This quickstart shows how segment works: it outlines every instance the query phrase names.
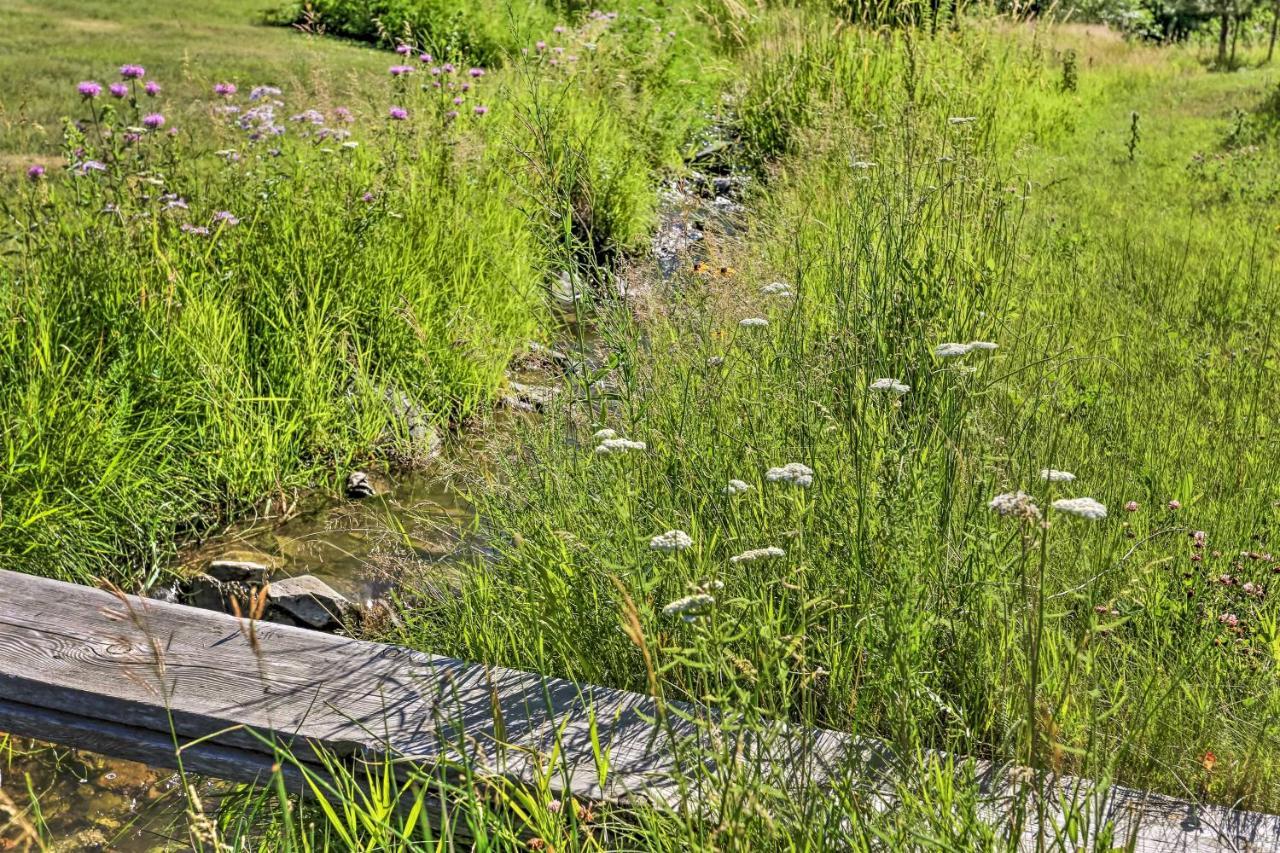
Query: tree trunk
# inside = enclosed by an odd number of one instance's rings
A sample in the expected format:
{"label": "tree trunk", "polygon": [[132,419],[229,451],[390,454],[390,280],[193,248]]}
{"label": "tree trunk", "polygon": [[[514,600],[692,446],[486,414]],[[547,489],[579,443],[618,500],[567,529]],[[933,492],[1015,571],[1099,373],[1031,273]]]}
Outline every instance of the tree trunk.
{"label": "tree trunk", "polygon": [[1226,68],[1230,17],[1228,12],[1223,11],[1220,16],[1220,27],[1218,41],[1218,45],[1217,64],[1219,68]]}
{"label": "tree trunk", "polygon": [[1241,28],[1241,17],[1235,16],[1234,25],[1232,31],[1230,55],[1230,63],[1229,67],[1233,69],[1236,67],[1237,45],[1239,33]]}
{"label": "tree trunk", "polygon": [[1269,65],[1272,60],[1277,38],[1277,32],[1280,27],[1280,1],[1273,6],[1273,18],[1271,27],[1269,45],[1266,61]]}

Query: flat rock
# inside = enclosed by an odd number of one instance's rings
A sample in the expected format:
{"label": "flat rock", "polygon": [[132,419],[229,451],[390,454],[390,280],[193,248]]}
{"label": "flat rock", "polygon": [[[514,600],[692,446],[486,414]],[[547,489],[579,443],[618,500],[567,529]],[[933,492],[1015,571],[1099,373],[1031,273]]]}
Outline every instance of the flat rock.
{"label": "flat rock", "polygon": [[503,403],[510,408],[531,412],[539,412],[546,409],[559,392],[559,388],[546,386],[528,385],[518,382],[512,381],[508,383],[509,391],[503,398]]}
{"label": "flat rock", "polygon": [[246,560],[220,558],[211,561],[205,571],[206,575],[216,580],[224,583],[233,582],[260,586],[267,581],[268,567],[260,563]]}
{"label": "flat rock", "polygon": [[241,615],[248,616],[252,608],[252,601],[260,585],[235,581],[222,581],[208,574],[201,574],[192,578],[183,597],[187,605],[199,608],[234,614],[238,611]]}
{"label": "flat rock", "polygon": [[267,598],[272,609],[283,613],[305,626],[321,630],[336,627],[341,624],[342,617],[351,610],[350,600],[313,575],[302,575],[273,582],[268,586]]}

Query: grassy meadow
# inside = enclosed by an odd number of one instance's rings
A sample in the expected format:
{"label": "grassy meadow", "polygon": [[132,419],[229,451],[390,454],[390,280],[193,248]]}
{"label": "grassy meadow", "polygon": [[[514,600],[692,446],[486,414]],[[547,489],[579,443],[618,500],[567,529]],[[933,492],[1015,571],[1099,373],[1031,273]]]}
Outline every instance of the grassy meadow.
{"label": "grassy meadow", "polygon": [[[256,22],[303,14],[226,0],[151,13],[65,0],[0,10],[0,70],[30,82],[0,97],[6,177],[0,295],[12,320],[0,340],[0,549],[25,571],[135,583],[163,571],[177,537],[299,487],[331,487],[352,462],[421,463],[402,400],[442,431],[480,422],[528,339],[566,340],[546,291],[563,270],[590,285],[583,299],[608,394],[570,383],[546,416],[526,423],[471,494],[491,556],[475,564],[455,598],[405,586],[396,622],[376,637],[437,653],[686,700],[749,729],[781,720],[884,739],[902,760],[894,806],[882,809],[851,777],[799,797],[743,766],[702,779],[715,816],[597,809],[479,780],[447,789],[452,821],[486,849],[1015,849],[1019,820],[993,823],[963,769],[935,753],[986,758],[1262,811],[1280,812],[1280,557],[1270,552],[1280,501],[1276,424],[1277,76],[1254,57],[1235,73],[1211,72],[1196,48],[1134,45],[1103,29],[968,16],[935,30],[854,26],[826,6],[625,2],[607,10],[421,4],[387,32],[338,14],[359,4],[316,3],[311,35]],[[450,843],[385,778],[338,795],[341,807],[247,792],[208,817],[191,801],[192,845],[201,849],[446,849]],[[733,168],[752,177],[741,231],[706,234],[707,261],[660,279],[646,255],[662,182],[685,174],[684,158],[713,138],[732,139]],[[77,95],[78,81],[116,82],[126,61],[148,66],[122,97]],[[649,282],[618,299],[615,274]],[[1125,847],[1104,834],[1080,847]]]}

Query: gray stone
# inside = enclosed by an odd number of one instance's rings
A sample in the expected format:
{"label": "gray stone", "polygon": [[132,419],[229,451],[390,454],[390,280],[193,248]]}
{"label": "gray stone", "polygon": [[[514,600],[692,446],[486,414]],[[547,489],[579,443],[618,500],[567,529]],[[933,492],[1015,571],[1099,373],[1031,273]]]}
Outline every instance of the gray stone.
{"label": "gray stone", "polygon": [[325,629],[339,626],[344,616],[350,612],[351,606],[349,600],[319,579],[311,575],[302,575],[273,582],[267,587],[267,597],[273,611],[278,611],[306,626],[317,629]]}
{"label": "gray stone", "polygon": [[546,386],[528,385],[519,382],[511,381],[508,385],[509,391],[503,398],[504,405],[517,410],[531,412],[539,412],[545,410],[559,392],[559,388]]}
{"label": "gray stone", "polygon": [[268,570],[266,565],[251,561],[220,558],[210,562],[205,572],[207,576],[224,583],[231,582],[260,586],[266,582]]}
{"label": "gray stone", "polygon": [[252,601],[259,586],[235,581],[222,581],[207,574],[200,574],[190,580],[184,601],[190,606],[228,613],[236,613],[238,609],[240,615],[247,617],[251,615]]}

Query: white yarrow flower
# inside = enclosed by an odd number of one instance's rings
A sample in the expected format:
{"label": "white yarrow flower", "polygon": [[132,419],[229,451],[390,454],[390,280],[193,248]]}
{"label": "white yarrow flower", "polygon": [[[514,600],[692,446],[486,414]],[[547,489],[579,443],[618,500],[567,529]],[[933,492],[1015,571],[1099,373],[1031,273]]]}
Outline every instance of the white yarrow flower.
{"label": "white yarrow flower", "polygon": [[782,482],[807,488],[813,483],[814,471],[801,463],[790,463],[784,466],[770,468],[766,473],[766,479],[772,482]]}
{"label": "white yarrow flower", "polygon": [[669,552],[683,551],[693,546],[693,541],[689,534],[681,530],[670,530],[651,538],[649,545],[651,549]]}
{"label": "white yarrow flower", "polygon": [[909,385],[907,385],[894,378],[878,378],[869,385],[869,390],[876,391],[885,391],[892,392],[895,396],[900,396],[907,393],[911,390]]}
{"label": "white yarrow flower", "polygon": [[743,493],[751,489],[751,485],[739,479],[731,479],[723,490],[723,493],[729,495],[735,495]]}
{"label": "white yarrow flower", "polygon": [[1017,516],[1029,519],[1039,518],[1040,514],[1039,508],[1035,505],[1033,497],[1021,491],[999,494],[991,500],[988,505],[991,510],[1002,516]]}
{"label": "white yarrow flower", "polygon": [[595,453],[602,456],[626,453],[630,451],[642,451],[647,449],[647,445],[643,442],[630,440],[623,438],[609,438],[602,441],[595,449]]}
{"label": "white yarrow flower", "polygon": [[1050,482],[1073,482],[1077,477],[1072,473],[1067,471],[1049,468],[1040,470],[1040,478],[1045,481]]}
{"label": "white yarrow flower", "polygon": [[1107,511],[1105,505],[1090,497],[1082,497],[1078,498],[1062,499],[1053,501],[1052,508],[1056,511],[1077,516],[1089,520],[1101,520],[1107,518]]}
{"label": "white yarrow flower", "polygon": [[999,345],[997,343],[986,341],[970,341],[967,345],[970,350],[993,351],[997,349]]}
{"label": "white yarrow flower", "polygon": [[697,593],[670,602],[662,610],[663,616],[672,617],[678,616],[686,622],[693,622],[699,617],[704,615],[716,602],[712,595],[704,593]]}
{"label": "white yarrow flower", "polygon": [[745,318],[739,322],[739,326],[745,328],[758,328],[767,327],[769,324],[768,320],[764,318],[755,317],[751,318]]}
{"label": "white yarrow flower", "polygon": [[934,351],[935,356],[942,358],[948,358],[962,356],[968,353],[972,347],[968,344],[948,342],[937,345]]}
{"label": "white yarrow flower", "polygon": [[731,557],[729,561],[734,564],[754,561],[764,559],[785,557],[785,551],[781,548],[774,546],[770,546],[764,548],[752,549]]}
{"label": "white yarrow flower", "polygon": [[977,116],[954,116],[948,118],[948,123],[952,125],[959,125],[971,123],[976,121]]}
{"label": "white yarrow flower", "polygon": [[780,281],[776,281],[761,287],[761,294],[766,295],[772,295],[784,297],[789,297],[793,295],[790,285],[785,282]]}
{"label": "white yarrow flower", "polygon": [[592,435],[593,439],[599,441],[617,438],[618,434],[615,430],[608,428],[603,428]]}

